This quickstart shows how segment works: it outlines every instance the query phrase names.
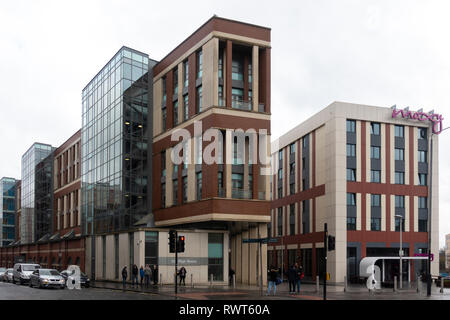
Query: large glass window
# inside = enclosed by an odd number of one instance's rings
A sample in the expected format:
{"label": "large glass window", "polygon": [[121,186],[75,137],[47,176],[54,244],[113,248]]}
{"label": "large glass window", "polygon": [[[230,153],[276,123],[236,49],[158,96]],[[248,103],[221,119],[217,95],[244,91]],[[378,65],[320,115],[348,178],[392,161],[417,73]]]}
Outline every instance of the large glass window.
{"label": "large glass window", "polygon": [[347,144],[347,157],[356,157],[356,145],[354,144]]}
{"label": "large glass window", "polygon": [[376,146],[371,146],[371,158],[374,159],[380,159],[380,147]]}
{"label": "large glass window", "polygon": [[356,121],[354,120],[347,120],[346,123],[346,131],[348,132],[355,133],[356,131]]}
{"label": "large glass window", "polygon": [[232,66],[232,80],[236,80],[243,81],[243,64],[242,60],[238,57],[234,57],[233,55]]}
{"label": "large glass window", "polygon": [[354,217],[347,217],[347,230],[356,230],[356,218]]}
{"label": "large glass window", "polygon": [[395,160],[404,161],[404,149],[400,148],[395,148]]}
{"label": "large glass window", "polygon": [[347,193],[347,205],[350,206],[356,206],[356,193]]}
{"label": "large glass window", "polygon": [[197,96],[196,94],[197,100],[197,113],[203,112],[202,111],[202,86],[198,86],[200,87],[197,87]]}
{"label": "large glass window", "polygon": [[188,94],[187,94],[183,96],[183,105],[184,117],[184,121],[188,120],[189,116],[189,101]]}
{"label": "large glass window", "polygon": [[394,131],[395,137],[404,138],[404,126],[395,125],[395,127]]}
{"label": "large glass window", "polygon": [[371,134],[374,135],[380,135],[380,123],[371,123]]}
{"label": "large glass window", "polygon": [[224,266],[223,255],[224,257],[223,248],[223,233],[209,233],[208,236],[208,278],[213,274],[213,281],[223,281],[223,270]]}
{"label": "large glass window", "polygon": [[295,204],[291,204],[290,207],[289,226],[290,224],[290,235],[295,235]]}
{"label": "large glass window", "polygon": [[198,51],[197,56],[197,79],[202,78],[203,62],[203,58],[202,51]]}
{"label": "large glass window", "polygon": [[148,265],[147,264],[151,266],[158,265],[158,232],[152,232],[146,231],[145,234],[145,265]]}
{"label": "large glass window", "polygon": [[174,102],[173,111],[174,126],[178,125],[178,101],[176,101]]}
{"label": "large glass window", "polygon": [[197,200],[201,200],[202,198],[202,173],[200,172],[196,174],[196,190]]}
{"label": "large glass window", "polygon": [[374,207],[380,207],[381,205],[381,195],[377,194],[372,194],[371,197],[371,206]]}
{"label": "large glass window", "polygon": [[396,170],[395,175],[395,184],[403,184],[405,183],[404,178],[404,174],[406,173],[402,172],[397,172]]}
{"label": "large glass window", "polygon": [[418,200],[418,208],[421,209],[427,209],[427,197],[419,197]]}
{"label": "large glass window", "polygon": [[426,163],[427,161],[427,151],[418,151],[418,162],[421,162]]}
{"label": "large glass window", "polygon": [[347,168],[347,181],[356,181],[356,169]]}
{"label": "large glass window", "polygon": [[381,231],[381,218],[371,218],[371,231]]}
{"label": "large glass window", "polygon": [[380,183],[381,181],[381,171],[377,170],[371,170],[371,182],[374,183]]}
{"label": "large glass window", "polygon": [[419,185],[424,186],[428,185],[427,184],[427,174],[421,173],[418,174],[418,179]]}
{"label": "large glass window", "polygon": [[175,68],[173,72],[173,85],[174,95],[177,95],[178,93],[178,68]]}
{"label": "large glass window", "polygon": [[278,208],[277,225],[277,234],[278,236],[282,236],[282,232],[283,218],[283,210],[280,206],[280,208]]}
{"label": "large glass window", "polygon": [[186,88],[188,87],[189,75],[189,65],[187,60],[183,62],[183,84],[184,88]]}
{"label": "large glass window", "polygon": [[395,198],[395,207],[398,208],[404,208],[405,206],[404,201],[405,197],[403,195],[399,196],[401,195],[396,195]]}
{"label": "large glass window", "polygon": [[427,139],[427,128],[418,128],[418,139]]}

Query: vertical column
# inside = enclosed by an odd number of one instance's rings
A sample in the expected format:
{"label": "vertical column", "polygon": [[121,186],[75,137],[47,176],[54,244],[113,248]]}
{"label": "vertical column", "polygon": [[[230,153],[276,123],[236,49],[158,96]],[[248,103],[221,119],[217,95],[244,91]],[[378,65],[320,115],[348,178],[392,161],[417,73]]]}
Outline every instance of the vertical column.
{"label": "vertical column", "polygon": [[173,91],[174,93],[173,86],[173,70],[171,70],[167,72],[166,77],[166,92],[167,96],[166,100],[167,118],[167,124],[166,129],[168,130],[172,128],[173,128],[174,124],[173,107]]}
{"label": "vertical column", "polygon": [[369,231],[371,230],[371,195],[367,193],[365,199],[366,197],[365,215],[366,217],[365,221],[366,227],[362,229],[364,230]]}
{"label": "vertical column", "polygon": [[194,51],[188,58],[188,69],[189,67],[188,74],[188,79],[189,77],[188,84],[188,89],[189,111],[189,118],[191,118],[195,116],[196,112],[196,54]]}
{"label": "vertical column", "polygon": [[404,232],[410,232],[410,221],[413,219],[410,219],[411,209],[411,205],[413,204],[409,201],[412,200],[413,202],[413,197],[407,196],[405,196],[405,223],[404,221],[405,228]]}
{"label": "vertical column", "polygon": [[381,162],[381,183],[385,184],[386,182],[386,137],[386,126],[383,122],[381,125],[381,133],[380,131],[381,137],[381,158],[380,156]]}
{"label": "vertical column", "polygon": [[61,212],[61,198],[58,198],[57,201],[57,228],[56,228],[58,232],[60,229],[60,227],[61,223],[60,225],[61,214],[62,210]]}
{"label": "vertical column", "polygon": [[[224,167],[225,165],[225,179],[226,197],[231,199],[232,195],[232,147],[233,143],[232,138],[232,131],[230,130],[226,130],[225,145],[225,157],[226,161]],[[228,102],[228,97],[227,100]]]}
{"label": "vertical column", "polygon": [[190,153],[188,157],[189,161],[188,168],[188,202],[193,201],[196,199],[196,176],[194,158],[194,143],[188,143],[188,148],[190,149]]}
{"label": "vertical column", "polygon": [[249,60],[247,55],[245,55],[244,58],[244,70],[243,74],[244,80],[244,101],[248,101],[249,84],[248,80],[249,76],[248,72]]}
{"label": "vertical column", "polygon": [[253,46],[252,51],[252,82],[253,104],[253,111],[257,112],[258,111],[259,111],[259,77],[259,47],[257,46]]}
{"label": "vertical column", "polygon": [[184,84],[183,77],[183,62],[179,62],[177,69],[178,73],[178,122],[180,123],[184,121],[184,109],[183,90],[183,82]]}
{"label": "vertical column", "polygon": [[226,45],[226,70],[225,74],[226,80],[226,96],[225,94],[226,101],[226,105],[227,109],[232,107],[232,103],[231,99],[232,95],[232,50],[233,46],[231,40],[227,40]]}
{"label": "vertical column", "polygon": [[[384,161],[382,162],[385,162],[385,183],[390,185],[391,181],[391,136],[390,138],[391,132],[391,127],[388,123],[385,126],[385,156],[386,156]],[[390,231],[390,225],[391,205],[390,207],[391,198],[389,194],[387,194],[386,197],[386,220],[385,218],[386,224],[386,231]]]}
{"label": "vertical column", "polygon": [[406,125],[405,128],[404,133],[405,141],[404,158],[405,170],[405,174],[404,172],[405,178],[405,185],[408,185],[414,181],[412,180],[413,181],[410,180],[411,166],[410,160],[412,160],[410,154],[411,150],[411,146],[410,145],[412,141],[410,141],[410,131]]}
{"label": "vertical column", "polygon": [[363,207],[362,200],[362,194],[360,193],[356,193],[357,214],[357,224],[356,229],[357,231],[361,231],[362,229],[362,205]]}
{"label": "vertical column", "polygon": [[387,209],[386,196],[387,195],[383,194],[381,196],[381,231],[387,231],[386,226],[386,213]]}
{"label": "vertical column", "polygon": [[75,223],[74,219],[75,219],[74,213],[75,203],[75,192],[70,193],[70,227],[74,227]]}
{"label": "vertical column", "polygon": [[173,205],[173,182],[172,178],[173,172],[173,164],[171,159],[171,155],[173,148],[170,148],[166,150],[166,201],[165,208],[169,207]]}
{"label": "vertical column", "polygon": [[81,226],[81,189],[79,189],[77,190],[78,196],[78,211],[77,218],[78,216],[77,226]]}

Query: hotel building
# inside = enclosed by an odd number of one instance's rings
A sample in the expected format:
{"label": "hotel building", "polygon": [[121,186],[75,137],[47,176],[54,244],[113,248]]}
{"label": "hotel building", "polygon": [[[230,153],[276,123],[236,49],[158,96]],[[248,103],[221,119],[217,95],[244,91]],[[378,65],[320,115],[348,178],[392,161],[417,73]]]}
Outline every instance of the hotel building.
{"label": "hotel building", "polygon": [[[272,178],[273,199],[271,209],[272,220],[269,230],[269,235],[280,240],[268,246],[268,262],[285,268],[295,262],[300,262],[307,277],[315,279],[316,275],[322,276],[324,271],[324,222],[328,227],[328,234],[336,237],[336,250],[328,252],[328,271],[331,275],[331,282],[343,284],[345,276],[350,281],[359,281],[359,262],[366,257],[394,257],[399,255],[401,226],[403,241],[402,246],[405,258],[427,253],[429,224],[431,223],[431,253],[436,257],[431,264],[431,274],[438,275],[438,227],[439,215],[438,192],[438,139],[436,134],[432,135],[433,147],[432,214],[429,222],[430,166],[429,140],[432,133],[428,122],[393,117],[393,109],[339,102],[335,102],[288,132],[272,144],[273,164],[277,167]],[[403,266],[403,281],[414,281],[420,272],[426,272],[426,261],[404,259]],[[382,281],[389,282],[398,274],[399,262],[391,259],[377,262],[382,272]]]}

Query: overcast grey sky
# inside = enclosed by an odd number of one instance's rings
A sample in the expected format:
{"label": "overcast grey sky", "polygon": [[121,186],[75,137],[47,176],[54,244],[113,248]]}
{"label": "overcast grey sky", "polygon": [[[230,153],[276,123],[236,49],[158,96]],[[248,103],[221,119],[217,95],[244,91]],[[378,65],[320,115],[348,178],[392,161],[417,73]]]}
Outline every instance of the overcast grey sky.
{"label": "overcast grey sky", "polygon": [[[413,109],[435,110],[445,116],[450,114],[450,40],[449,1],[379,0],[354,0],[244,1],[240,0],[214,1],[145,1],[131,0],[85,1],[15,0],[0,4],[0,134],[0,177],[8,176],[20,179],[21,155],[36,141],[59,146],[81,127],[81,90],[118,50],[123,45],[148,53],[151,59],[159,60],[163,57],[213,15],[269,27],[272,31],[272,126],[273,139],[278,137],[334,101],[341,101],[389,107],[395,104],[400,107],[409,106]],[[450,173],[449,156],[450,130],[443,133],[440,138],[440,246],[444,246],[444,235],[450,233]],[[444,119],[444,127],[450,125]]]}

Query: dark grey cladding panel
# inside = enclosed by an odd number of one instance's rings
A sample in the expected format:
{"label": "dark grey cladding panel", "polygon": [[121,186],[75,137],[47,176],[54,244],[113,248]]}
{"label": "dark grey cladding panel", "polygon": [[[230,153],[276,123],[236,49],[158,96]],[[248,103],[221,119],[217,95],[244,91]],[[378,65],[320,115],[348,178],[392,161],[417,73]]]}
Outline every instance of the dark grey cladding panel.
{"label": "dark grey cladding panel", "polygon": [[182,91],[182,92],[183,97],[184,95],[188,94],[188,87],[184,87]]}
{"label": "dark grey cladding panel", "polygon": [[188,170],[187,169],[183,169],[182,172],[182,177],[187,177],[188,175]]}
{"label": "dark grey cladding panel", "polygon": [[418,150],[421,151],[427,151],[428,149],[428,141],[424,139],[418,139]]}
{"label": "dark grey cladding panel", "polygon": [[381,135],[371,135],[371,146],[381,146]]}
{"label": "dark grey cladding panel", "polygon": [[418,165],[418,173],[422,173],[427,174],[428,172],[428,165],[427,163],[419,162]]}
{"label": "dark grey cladding panel", "polygon": [[381,207],[371,207],[371,217],[374,218],[381,218]]}
{"label": "dark grey cladding panel", "polygon": [[405,139],[403,138],[395,137],[395,148],[405,148]]}
{"label": "dark grey cladding panel", "polygon": [[282,161],[278,160],[279,168],[280,169],[281,169],[285,166],[283,166],[284,161]]}
{"label": "dark grey cladding panel", "polygon": [[404,172],[405,172],[405,165],[404,161],[398,160],[396,160],[395,163],[395,171]]}
{"label": "dark grey cladding panel", "polygon": [[356,169],[357,165],[356,157],[347,157],[347,168]]}
{"label": "dark grey cladding panel", "polygon": [[428,248],[428,244],[426,243],[414,243],[414,253],[419,253],[419,249],[426,249]]}
{"label": "dark grey cladding panel", "polygon": [[367,248],[386,248],[386,243],[384,242],[367,242],[366,245]]}
{"label": "dark grey cladding panel", "polygon": [[350,144],[356,144],[357,142],[356,133],[351,132],[347,132],[347,143]]}
{"label": "dark grey cladding panel", "polygon": [[303,203],[305,203],[305,208],[306,212],[302,212],[302,222],[305,223],[304,231],[305,233],[309,233],[310,231],[310,202],[311,201],[307,200]]}
{"label": "dark grey cladding panel", "polygon": [[165,183],[166,181],[166,177],[164,176],[162,177],[161,178],[161,183]]}
{"label": "dark grey cladding panel", "polygon": [[242,165],[232,165],[232,171],[233,173],[244,174],[244,166]]}
{"label": "dark grey cladding panel", "polygon": [[355,206],[347,206],[347,217],[355,217],[356,219],[357,215],[357,207]]}
{"label": "dark grey cladding panel", "polygon": [[[393,248],[400,248],[400,242],[396,243],[397,242],[391,242],[390,247]],[[403,249],[408,248],[410,247],[409,243],[404,241],[402,243],[402,247]]]}
{"label": "dark grey cladding panel", "polygon": [[176,173],[175,170],[172,174],[172,179],[178,179],[178,170]]}
{"label": "dark grey cladding panel", "polygon": [[223,78],[219,78],[219,85],[223,86],[224,85],[224,81]]}
{"label": "dark grey cladding panel", "polygon": [[381,170],[381,160],[377,159],[371,159],[371,170]]}
{"label": "dark grey cladding panel", "polygon": [[395,211],[395,215],[401,215],[404,219],[405,217],[405,208],[397,208],[396,206]]}
{"label": "dark grey cladding panel", "polygon": [[202,165],[200,164],[196,164],[195,167],[195,172],[197,173],[202,171]]}
{"label": "dark grey cladding panel", "polygon": [[295,161],[295,153],[290,153],[289,157],[290,161],[290,163],[296,162]]}
{"label": "dark grey cladding panel", "polygon": [[223,172],[224,170],[224,165],[223,164],[219,164],[218,166],[218,170],[219,172]]}
{"label": "dark grey cladding panel", "polygon": [[295,175],[293,174],[291,174],[289,178],[290,183],[294,183],[295,181]]}
{"label": "dark grey cladding panel", "polygon": [[232,80],[232,87],[235,88],[239,88],[244,89],[244,82],[240,80]]}
{"label": "dark grey cladding panel", "polygon": [[174,102],[178,100],[178,94],[174,94],[172,98],[173,103]]}
{"label": "dark grey cladding panel", "polygon": [[419,209],[419,214],[418,219],[423,220],[428,220],[428,209]]}
{"label": "dark grey cladding panel", "polygon": [[203,85],[202,84],[202,78],[198,78],[196,81],[196,87]]}

